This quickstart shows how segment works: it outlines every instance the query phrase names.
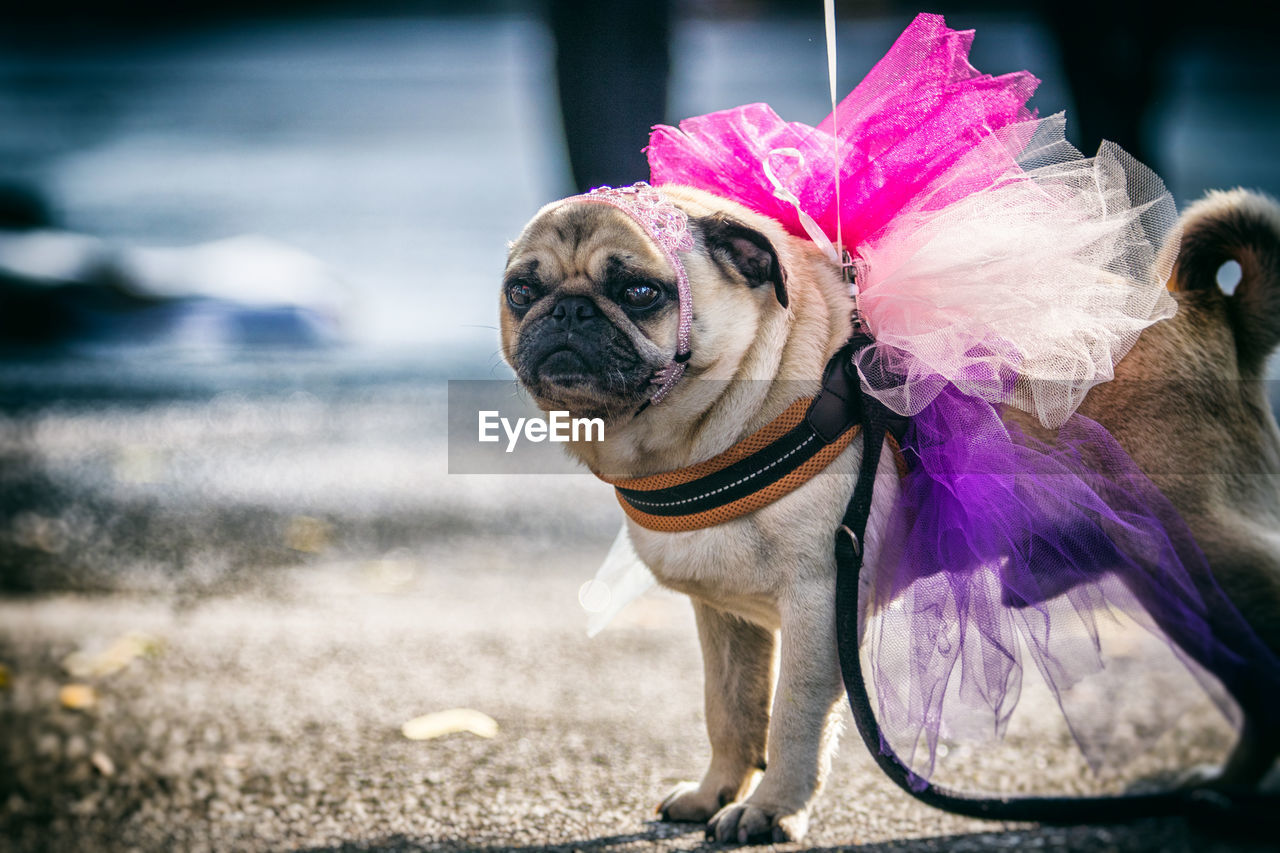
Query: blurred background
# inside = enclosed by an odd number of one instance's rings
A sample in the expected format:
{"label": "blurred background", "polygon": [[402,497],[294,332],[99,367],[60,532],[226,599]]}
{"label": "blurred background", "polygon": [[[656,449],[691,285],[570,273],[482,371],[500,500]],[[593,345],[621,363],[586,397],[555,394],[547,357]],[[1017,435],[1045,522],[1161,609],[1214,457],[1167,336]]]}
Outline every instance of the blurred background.
{"label": "blurred background", "polygon": [[[641,152],[650,125],[763,100],[785,117],[815,125],[829,112],[821,3],[748,0],[361,2],[284,0],[169,3],[54,0],[6,10],[0,30],[0,583],[8,625],[0,618],[0,692],[26,668],[56,686],[60,654],[130,627],[124,616],[92,621],[105,608],[40,610],[43,594],[144,593],[140,619],[170,626],[207,594],[282,596],[287,585],[336,575],[339,594],[411,595],[425,608],[475,594],[478,577],[525,585],[530,564],[560,580],[575,620],[574,588],[595,570],[621,520],[607,488],[586,475],[532,478],[448,474],[445,381],[509,377],[498,353],[497,292],[507,243],[544,202],[603,183],[624,184],[648,177]],[[1182,207],[1210,188],[1245,186],[1280,195],[1280,68],[1271,13],[1237,2],[1216,2],[1187,13],[1153,1],[1076,3],[838,2],[839,90],[850,91],[918,11],[943,12],[952,28],[978,30],[971,62],[987,74],[1029,69],[1044,81],[1032,103],[1043,116],[1066,109],[1074,143],[1087,151],[1112,138],[1158,171]],[[58,784],[3,769],[36,766],[43,723],[10,698],[0,749],[0,816],[14,828],[26,817],[59,814]],[[447,595],[431,584],[453,576]]]}
{"label": "blurred background", "polygon": [[[543,203],[581,189],[647,178],[642,149],[649,126],[758,100],[811,125],[828,113],[821,4],[756,0],[304,3],[122,3],[106,16],[99,3],[56,1],[9,12],[0,41],[0,588],[16,589],[111,578],[145,564],[148,575],[221,572],[261,560],[292,558],[276,529],[296,516],[316,519],[334,541],[377,550],[488,521],[492,495],[461,476],[443,480],[441,384],[445,379],[506,377],[497,349],[495,296],[507,242]],[[1044,115],[1066,109],[1075,144],[1092,152],[1100,138],[1113,138],[1161,173],[1181,206],[1213,187],[1245,186],[1280,192],[1280,63],[1259,13],[1228,1],[1179,18],[1146,2],[1090,3],[943,3],[951,27],[978,29],[971,61],[986,73],[1030,69],[1044,81],[1032,103]],[[838,3],[841,92],[851,89],[918,10],[904,3]]]}

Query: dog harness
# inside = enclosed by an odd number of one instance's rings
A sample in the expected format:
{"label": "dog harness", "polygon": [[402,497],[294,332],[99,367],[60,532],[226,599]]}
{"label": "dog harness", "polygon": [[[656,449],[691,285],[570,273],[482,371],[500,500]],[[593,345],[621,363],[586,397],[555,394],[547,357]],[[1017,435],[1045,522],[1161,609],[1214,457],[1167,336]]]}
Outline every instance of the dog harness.
{"label": "dog harness", "polygon": [[[688,467],[641,478],[611,479],[596,475],[614,486],[617,498],[627,516],[645,529],[667,532],[680,532],[715,526],[746,515],[780,499],[823,471],[859,434],[864,417],[852,356],[872,339],[860,334],[851,339],[826,365],[822,387],[816,396],[797,399],[778,417],[717,456]],[[895,454],[900,475],[905,476],[909,468],[899,446],[907,421],[896,417],[887,438]]]}

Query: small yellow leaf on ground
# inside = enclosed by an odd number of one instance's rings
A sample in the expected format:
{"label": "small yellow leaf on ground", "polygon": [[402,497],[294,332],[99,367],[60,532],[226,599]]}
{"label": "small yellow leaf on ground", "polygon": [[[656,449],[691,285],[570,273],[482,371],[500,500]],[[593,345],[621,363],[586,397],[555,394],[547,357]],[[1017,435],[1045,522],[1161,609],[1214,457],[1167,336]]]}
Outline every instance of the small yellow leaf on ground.
{"label": "small yellow leaf on ground", "polygon": [[95,705],[97,701],[97,694],[93,687],[83,684],[66,684],[59,691],[59,701],[63,707],[74,710],[85,710]]}
{"label": "small yellow leaf on ground", "polygon": [[402,735],[411,740],[427,740],[458,732],[467,732],[485,738],[492,738],[497,735],[499,728],[495,720],[482,712],[465,708],[456,708],[417,717],[406,722],[402,727]]}
{"label": "small yellow leaf on ground", "polygon": [[407,558],[389,555],[377,560],[368,561],[361,566],[360,576],[364,586],[372,591],[382,593],[395,593],[407,587],[415,578],[414,564]]}
{"label": "small yellow leaf on ground", "polygon": [[88,678],[112,675],[126,668],[135,658],[155,654],[160,650],[161,642],[157,638],[139,631],[130,631],[114,640],[108,647],[97,653],[92,653],[82,650],[71,653],[62,662],[63,668],[74,678]]}
{"label": "small yellow leaf on ground", "polygon": [[10,670],[4,664],[0,664],[0,689],[8,689],[11,685],[11,677]]}
{"label": "small yellow leaf on ground", "polygon": [[116,771],[114,763],[110,757],[104,752],[99,750],[92,753],[91,760],[92,765],[105,777],[110,777],[114,775]]}

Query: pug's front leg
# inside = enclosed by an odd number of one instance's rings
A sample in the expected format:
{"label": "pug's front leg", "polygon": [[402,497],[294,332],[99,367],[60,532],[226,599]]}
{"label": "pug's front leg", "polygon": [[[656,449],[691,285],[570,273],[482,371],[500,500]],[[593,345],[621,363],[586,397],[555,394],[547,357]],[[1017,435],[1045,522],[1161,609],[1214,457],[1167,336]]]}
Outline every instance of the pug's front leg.
{"label": "pug's front leg", "polygon": [[834,709],[843,696],[835,636],[834,589],[817,582],[802,589],[792,589],[781,604],[781,650],[780,673],[768,735],[768,767],[759,785],[745,801],[725,806],[708,824],[708,835],[723,843],[799,841],[807,831],[809,808],[827,775],[836,734]]}
{"label": "pug's front leg", "polygon": [[756,772],[765,769],[766,741],[769,730],[769,706],[773,677],[774,650],[776,643],[774,632],[693,600],[704,663],[706,724],[712,748],[711,764],[700,783],[682,782],[667,796],[658,809],[663,820],[700,822],[708,820],[727,804],[745,796]]}

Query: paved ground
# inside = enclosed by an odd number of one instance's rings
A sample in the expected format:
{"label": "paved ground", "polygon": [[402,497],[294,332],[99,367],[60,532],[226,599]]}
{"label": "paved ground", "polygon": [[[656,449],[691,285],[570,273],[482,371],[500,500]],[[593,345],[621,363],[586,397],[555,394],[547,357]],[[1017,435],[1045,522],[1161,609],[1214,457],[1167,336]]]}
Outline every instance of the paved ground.
{"label": "paved ground", "polygon": [[[690,613],[674,595],[643,599],[596,639],[586,640],[575,590],[599,554],[505,541],[453,542],[399,558],[355,564],[325,562],[266,575],[235,590],[189,598],[149,594],[8,596],[0,600],[0,656],[10,682],[0,693],[0,849],[41,851],[150,850],[402,850],[469,849],[682,850],[702,847],[701,827],[655,823],[653,805],[674,781],[697,776],[707,756],[700,713],[700,668]],[[830,786],[818,807],[808,842],[815,847],[905,851],[1041,849],[1122,850],[1250,850],[1262,847],[1194,832],[1181,820],[1067,829],[1003,826],[953,818],[914,803],[879,776],[854,739],[847,737]],[[1011,786],[1079,790],[1080,762],[1050,739],[1024,741],[1027,751],[994,769]],[[417,715],[457,706],[483,711],[500,725],[492,740],[463,732],[416,743],[401,735],[401,724]],[[69,675],[86,660],[65,657],[78,650],[110,662],[110,643],[128,634],[140,654],[115,673]],[[58,689],[74,681],[93,686],[97,704],[77,711],[62,706]]]}
{"label": "paved ground", "polygon": [[[12,364],[0,377],[0,839],[0,849],[40,851],[558,849],[693,849],[702,845],[701,827],[654,823],[652,808],[676,781],[698,777],[708,756],[701,707],[701,666],[689,607],[674,594],[641,598],[592,640],[577,595],[607,549],[621,516],[604,485],[584,475],[461,475],[448,473],[445,389],[423,364],[366,364],[314,356],[198,365],[179,361]],[[1248,843],[1193,833],[1183,820],[1069,829],[1012,828],[953,818],[916,804],[882,778],[853,736],[849,736],[814,816],[809,845],[886,850],[1090,849],[1094,850],[1250,850]],[[1114,791],[1126,778],[1090,776],[1046,695],[1027,689],[1004,750],[953,749],[943,767],[958,784],[1007,791]],[[1130,779],[1217,759],[1229,738],[1215,711],[1202,707],[1149,757],[1124,763]],[[407,740],[400,727],[415,716],[453,708],[471,708],[497,720],[492,740],[461,732],[426,741]],[[1141,713],[1160,708],[1161,683],[1149,676],[1141,647],[1130,646],[1118,662],[1156,694]]]}

